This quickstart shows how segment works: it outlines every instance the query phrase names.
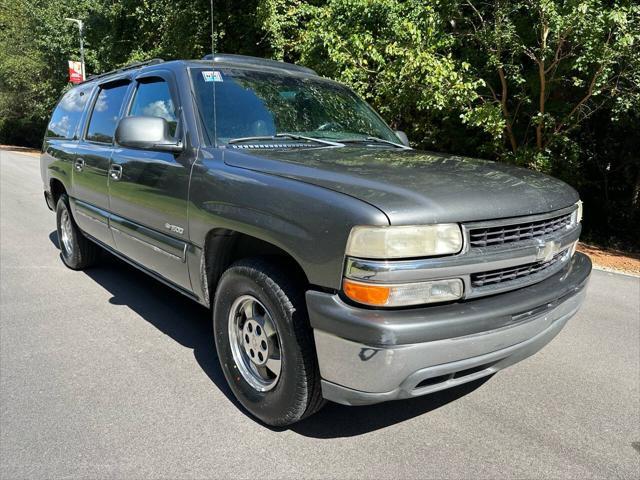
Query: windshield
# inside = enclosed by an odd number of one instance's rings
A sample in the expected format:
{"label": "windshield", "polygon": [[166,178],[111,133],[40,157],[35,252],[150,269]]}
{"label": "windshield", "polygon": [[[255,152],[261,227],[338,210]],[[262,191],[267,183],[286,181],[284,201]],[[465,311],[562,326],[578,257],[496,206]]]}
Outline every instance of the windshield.
{"label": "windshield", "polygon": [[[349,139],[365,139],[369,137],[376,137],[392,142],[400,142],[395,134],[368,105],[349,89],[336,83],[318,78],[310,78],[287,74],[229,68],[192,69],[193,85],[201,116],[211,142],[217,136],[218,143],[227,143],[231,140],[248,137],[264,137],[287,133],[332,140]],[[216,119],[214,123],[213,90],[215,86]]]}

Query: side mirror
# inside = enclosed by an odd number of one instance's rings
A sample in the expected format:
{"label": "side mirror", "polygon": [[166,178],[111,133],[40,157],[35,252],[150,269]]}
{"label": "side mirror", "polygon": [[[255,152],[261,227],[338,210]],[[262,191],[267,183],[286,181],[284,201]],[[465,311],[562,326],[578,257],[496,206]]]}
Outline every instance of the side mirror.
{"label": "side mirror", "polygon": [[395,131],[396,136],[399,138],[401,143],[405,146],[410,147],[409,139],[408,138],[405,132],[401,131]]}
{"label": "side mirror", "polygon": [[118,123],[115,134],[115,142],[121,146],[142,149],[178,153],[182,151],[183,147],[182,143],[173,138],[169,133],[170,127],[166,119],[160,117],[148,116],[132,116],[122,118]]}

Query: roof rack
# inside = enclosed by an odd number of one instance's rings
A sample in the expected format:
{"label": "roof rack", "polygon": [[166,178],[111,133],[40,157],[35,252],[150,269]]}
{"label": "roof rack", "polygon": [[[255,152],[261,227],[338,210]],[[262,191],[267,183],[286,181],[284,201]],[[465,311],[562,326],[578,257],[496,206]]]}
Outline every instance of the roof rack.
{"label": "roof rack", "polygon": [[220,62],[236,64],[240,65],[259,66],[272,68],[276,68],[282,70],[304,73],[314,75],[318,74],[310,68],[290,63],[256,57],[232,54],[217,54],[208,54],[203,57],[202,60],[208,60],[216,62]]}
{"label": "roof rack", "polygon": [[111,75],[138,68],[149,65],[159,64],[164,62],[164,60],[160,58],[154,58],[149,60],[140,62],[135,62],[113,70],[103,73],[89,76],[83,83],[91,81]]}

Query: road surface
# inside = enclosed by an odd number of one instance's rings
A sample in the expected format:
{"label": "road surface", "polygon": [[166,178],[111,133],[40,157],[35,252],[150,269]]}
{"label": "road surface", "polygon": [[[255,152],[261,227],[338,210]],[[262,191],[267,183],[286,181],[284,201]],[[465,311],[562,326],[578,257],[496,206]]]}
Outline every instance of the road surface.
{"label": "road surface", "polygon": [[243,413],[231,396],[218,365],[212,340],[209,312],[108,255],[99,266],[83,273],[66,269],[58,257],[54,215],[44,206],[38,158],[0,151],[0,401],[0,477],[5,478],[91,477],[96,478],[392,478],[640,478],[640,279],[594,270],[585,307],[549,346],[536,355],[482,383],[416,399],[358,408],[329,404],[321,413],[289,429],[268,429]]}

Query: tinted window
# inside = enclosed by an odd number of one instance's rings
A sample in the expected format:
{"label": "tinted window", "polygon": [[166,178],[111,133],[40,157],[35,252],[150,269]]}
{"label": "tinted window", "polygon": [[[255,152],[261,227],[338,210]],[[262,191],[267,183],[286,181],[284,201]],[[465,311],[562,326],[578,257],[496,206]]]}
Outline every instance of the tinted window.
{"label": "tinted window", "polygon": [[134,116],[152,116],[164,118],[169,122],[171,136],[175,135],[177,122],[175,111],[175,107],[171,97],[168,83],[162,79],[157,78],[144,81],[139,84],[130,110],[129,115]]}
{"label": "tinted window", "polygon": [[122,104],[126,94],[128,86],[127,84],[121,84],[116,86],[101,88],[95,103],[87,132],[86,139],[92,141],[107,143],[111,143],[112,141]]}
{"label": "tinted window", "polygon": [[[225,142],[234,138],[257,136],[270,136],[281,133],[294,133],[339,141],[343,139],[365,139],[370,136],[379,137],[396,143],[399,139],[371,108],[353,92],[340,84],[319,78],[270,72],[224,68],[216,71],[194,69],[193,84],[200,112],[210,137],[214,138],[214,124],[218,140]],[[214,87],[215,91],[215,113],[214,108]]]}
{"label": "tinted window", "polygon": [[68,139],[73,138],[85,107],[90,96],[92,85],[84,85],[70,90],[63,96],[53,113],[47,129],[47,137],[66,138]]}

